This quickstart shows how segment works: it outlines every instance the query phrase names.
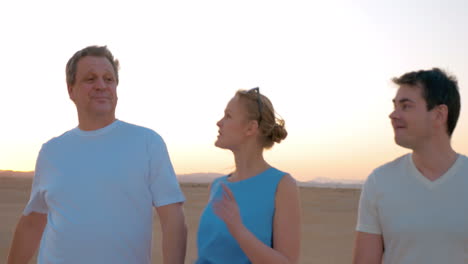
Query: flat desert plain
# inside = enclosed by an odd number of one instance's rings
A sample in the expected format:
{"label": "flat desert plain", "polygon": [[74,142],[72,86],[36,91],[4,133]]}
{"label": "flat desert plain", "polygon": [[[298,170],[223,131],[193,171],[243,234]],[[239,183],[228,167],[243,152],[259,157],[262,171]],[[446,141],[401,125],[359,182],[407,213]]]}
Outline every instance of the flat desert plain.
{"label": "flat desert plain", "polygon": [[[302,233],[301,264],[338,264],[351,262],[354,234],[360,190],[356,189],[340,189],[305,187],[300,188],[302,212]],[[0,263],[6,262],[7,253],[16,222],[29,198],[31,178],[0,177]],[[182,188],[187,200],[185,204],[185,212],[187,225],[189,230],[188,239],[186,264],[193,263],[196,258],[196,235],[199,218],[208,198],[207,184],[193,184],[183,183]],[[153,239],[153,263],[161,263],[160,236],[160,229],[156,214],[155,217]],[[35,263],[35,258],[29,263]]]}

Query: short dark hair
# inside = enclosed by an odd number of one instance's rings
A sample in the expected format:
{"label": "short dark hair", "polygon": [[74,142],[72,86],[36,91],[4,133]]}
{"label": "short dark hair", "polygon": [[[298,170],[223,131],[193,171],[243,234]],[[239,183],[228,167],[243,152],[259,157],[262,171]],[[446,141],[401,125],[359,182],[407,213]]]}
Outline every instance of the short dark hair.
{"label": "short dark hair", "polygon": [[428,112],[438,105],[446,105],[448,109],[447,127],[447,131],[450,137],[451,136],[456,126],[461,108],[459,90],[457,81],[455,77],[438,68],[434,68],[430,70],[422,70],[405,73],[400,77],[396,77],[391,80],[398,85],[411,85],[415,86],[419,85],[423,91],[422,97],[426,100]]}
{"label": "short dark hair", "polygon": [[75,81],[77,69],[77,65],[80,59],[87,56],[104,57],[108,59],[114,69],[117,85],[119,81],[118,73],[119,67],[119,62],[116,58],[115,60],[114,57],[110,51],[106,46],[99,46],[93,45],[95,46],[89,46],[83,49],[76,52],[69,60],[66,65],[66,81],[68,86],[74,85]]}

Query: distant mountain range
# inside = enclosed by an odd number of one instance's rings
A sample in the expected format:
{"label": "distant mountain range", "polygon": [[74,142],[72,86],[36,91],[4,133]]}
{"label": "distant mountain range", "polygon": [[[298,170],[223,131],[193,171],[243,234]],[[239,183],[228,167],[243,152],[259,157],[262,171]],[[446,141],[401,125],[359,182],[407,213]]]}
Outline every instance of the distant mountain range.
{"label": "distant mountain range", "polygon": [[360,180],[338,179],[322,178],[324,177],[320,178],[316,178],[313,180],[308,181],[304,182],[298,182],[299,186],[306,187],[313,187],[332,188],[345,188],[358,189],[362,188],[362,186],[365,180]]}
{"label": "distant mountain range", "polygon": [[[346,188],[361,189],[364,180],[338,180],[327,178],[317,178],[313,180],[303,182],[298,180],[298,185],[302,187],[312,187],[335,188]],[[188,174],[177,175],[179,182],[186,183],[210,183],[216,178],[223,176],[225,174],[213,173],[194,173]]]}
{"label": "distant mountain range", "polygon": [[215,179],[224,175],[225,174],[213,173],[192,173],[190,174],[183,174],[177,175],[177,178],[179,182],[184,183],[210,183]]}
{"label": "distant mountain range", "polygon": [[28,178],[28,177],[32,178],[34,175],[34,171],[24,172],[17,171],[5,170],[0,170],[0,177],[15,177]]}
{"label": "distant mountain range", "polygon": [[[302,182],[298,180],[298,185],[302,187],[311,187],[334,188],[344,188],[361,189],[364,180],[349,180],[343,179],[339,180],[321,177],[322,178],[316,178],[313,180]],[[213,173],[193,173],[189,174],[183,174],[177,175],[178,181],[182,183],[210,183],[216,178],[223,176],[225,174]],[[4,170],[0,170],[0,177],[11,177],[32,178],[34,174],[34,171],[27,172],[23,172]]]}

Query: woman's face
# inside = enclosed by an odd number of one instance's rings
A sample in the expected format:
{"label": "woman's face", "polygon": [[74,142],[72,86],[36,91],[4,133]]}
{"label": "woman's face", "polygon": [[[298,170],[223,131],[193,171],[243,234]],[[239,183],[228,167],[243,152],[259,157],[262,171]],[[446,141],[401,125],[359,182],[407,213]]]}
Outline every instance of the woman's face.
{"label": "woman's face", "polygon": [[225,109],[223,118],[217,122],[217,126],[219,127],[217,139],[214,145],[220,148],[233,150],[236,149],[246,140],[249,122],[247,118],[247,110],[241,99],[237,95],[230,100]]}

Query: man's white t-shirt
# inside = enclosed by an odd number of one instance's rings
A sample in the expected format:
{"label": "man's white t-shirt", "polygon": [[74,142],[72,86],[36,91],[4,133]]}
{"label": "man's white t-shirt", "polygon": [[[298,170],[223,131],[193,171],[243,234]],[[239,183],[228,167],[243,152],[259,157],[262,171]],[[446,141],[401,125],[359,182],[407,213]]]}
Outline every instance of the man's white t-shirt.
{"label": "man's white t-shirt", "polygon": [[37,263],[65,263],[69,264],[78,263],[96,264],[109,263],[150,263],[151,249],[153,206],[157,207],[185,201],[178,183],[164,142],[158,134],[151,130],[117,120],[104,128],[93,131],[83,131],[77,128],[71,130],[58,137],[52,139],[43,145],[38,157],[30,200],[22,214],[27,215],[31,212],[46,213],[48,220],[42,238]]}
{"label": "man's white t-shirt", "polygon": [[414,165],[411,154],[407,154],[374,170],[367,180],[362,191],[359,209],[357,231],[383,235],[384,247],[383,263],[390,264],[412,264],[416,263],[433,264],[461,264],[468,263],[468,158],[463,155],[459,155],[455,163],[445,174],[435,181],[431,181],[422,175]]}

